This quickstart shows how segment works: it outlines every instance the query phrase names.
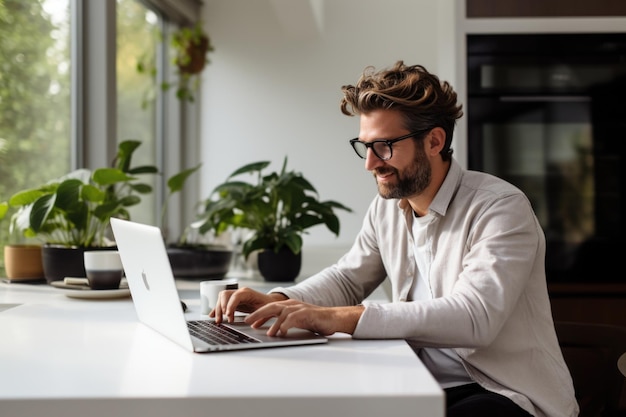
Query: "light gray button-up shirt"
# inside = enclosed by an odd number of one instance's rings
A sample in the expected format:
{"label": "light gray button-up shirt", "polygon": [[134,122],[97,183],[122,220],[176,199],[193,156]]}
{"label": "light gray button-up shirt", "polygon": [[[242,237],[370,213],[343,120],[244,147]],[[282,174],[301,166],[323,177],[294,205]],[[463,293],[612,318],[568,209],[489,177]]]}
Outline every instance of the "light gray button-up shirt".
{"label": "light gray button-up shirt", "polygon": [[446,178],[428,210],[436,217],[425,230],[432,257],[428,276],[434,299],[407,302],[413,281],[417,277],[411,229],[413,217],[408,201],[388,200],[376,196],[370,206],[354,245],[337,263],[293,287],[276,289],[289,297],[322,306],[358,305],[388,276],[392,285],[392,302],[383,304],[368,303],[352,337],[359,338],[405,338],[415,348],[420,346],[454,348],[471,378],[487,389],[506,396],[535,416],[578,416],[578,410],[571,378],[556,337],[547,289],[544,262],[546,240],[526,195],[512,185],[491,175],[464,170],[453,160]]}

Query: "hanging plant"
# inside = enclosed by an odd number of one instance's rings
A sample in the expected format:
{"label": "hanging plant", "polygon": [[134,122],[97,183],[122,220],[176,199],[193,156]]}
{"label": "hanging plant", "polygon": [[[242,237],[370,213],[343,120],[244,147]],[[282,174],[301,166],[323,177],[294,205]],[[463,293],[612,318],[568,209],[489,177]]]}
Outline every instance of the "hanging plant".
{"label": "hanging plant", "polygon": [[194,75],[200,73],[204,68],[207,62],[207,53],[212,50],[211,44],[209,39],[200,26],[196,25],[191,28],[182,28],[173,34],[171,45],[175,48],[176,52],[175,62],[181,74]]}
{"label": "hanging plant", "polygon": [[[181,27],[171,35],[169,44],[171,48],[172,62],[177,68],[178,81],[174,82],[162,82],[160,86],[162,91],[168,91],[172,86],[176,88],[177,99],[194,102],[194,92],[199,88],[200,75],[209,62],[208,53],[214,51],[209,37],[202,28],[202,24],[199,20],[192,26]],[[157,74],[157,70],[153,56],[145,56],[137,63],[137,72],[150,75],[154,80]],[[144,95],[143,105],[144,109],[149,102],[153,100],[155,95],[153,90]]]}

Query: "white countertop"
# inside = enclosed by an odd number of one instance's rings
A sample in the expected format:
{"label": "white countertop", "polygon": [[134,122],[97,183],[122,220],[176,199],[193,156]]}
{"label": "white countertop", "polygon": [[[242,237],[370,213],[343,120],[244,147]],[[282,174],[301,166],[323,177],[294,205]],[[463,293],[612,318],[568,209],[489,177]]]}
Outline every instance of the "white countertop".
{"label": "white countertop", "polygon": [[[354,340],[347,335],[336,335],[325,345],[262,349],[210,354],[196,354],[187,351],[139,323],[130,298],[106,300],[84,300],[66,297],[66,291],[44,285],[11,284],[0,283],[0,415],[5,416],[149,416],[196,415],[227,417],[234,416],[316,416],[327,415],[356,416],[378,416],[392,409],[394,416],[444,416],[443,392],[407,344],[401,340]],[[199,281],[179,281],[177,283],[181,297],[189,307],[187,314],[189,319],[201,318],[199,311]],[[276,285],[252,281],[250,285],[263,291]]]}

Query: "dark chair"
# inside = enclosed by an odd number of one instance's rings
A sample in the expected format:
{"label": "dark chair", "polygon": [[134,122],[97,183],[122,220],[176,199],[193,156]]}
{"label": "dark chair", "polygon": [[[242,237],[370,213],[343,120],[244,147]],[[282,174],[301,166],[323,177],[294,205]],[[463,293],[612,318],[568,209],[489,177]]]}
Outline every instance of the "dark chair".
{"label": "dark chair", "polygon": [[565,360],[573,379],[577,399],[580,406],[580,417],[591,417],[626,416],[626,410],[620,410],[620,398],[624,387],[625,377],[618,366],[618,360],[622,366],[626,356],[622,357],[626,351],[626,328],[611,325],[590,323],[564,322],[556,321],[555,326],[559,341]]}

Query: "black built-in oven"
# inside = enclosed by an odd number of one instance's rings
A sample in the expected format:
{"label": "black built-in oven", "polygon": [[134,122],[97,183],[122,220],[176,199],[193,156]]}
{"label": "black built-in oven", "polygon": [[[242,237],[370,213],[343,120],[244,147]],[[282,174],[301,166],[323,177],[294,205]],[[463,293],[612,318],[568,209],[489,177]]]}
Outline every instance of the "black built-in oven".
{"label": "black built-in oven", "polygon": [[467,35],[468,65],[468,168],[488,172],[505,179],[522,189],[528,196],[544,230],[547,242],[546,265],[547,277],[549,282],[626,282],[626,274],[622,268],[626,263],[624,224],[624,143],[626,139],[626,34],[537,34]]}

